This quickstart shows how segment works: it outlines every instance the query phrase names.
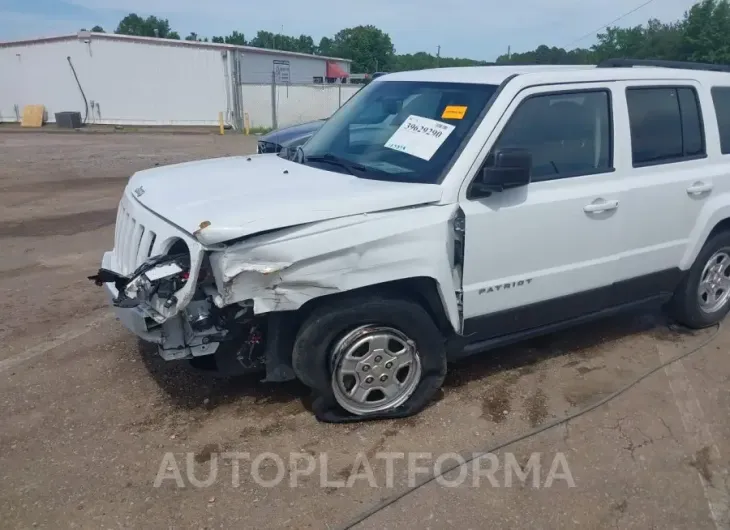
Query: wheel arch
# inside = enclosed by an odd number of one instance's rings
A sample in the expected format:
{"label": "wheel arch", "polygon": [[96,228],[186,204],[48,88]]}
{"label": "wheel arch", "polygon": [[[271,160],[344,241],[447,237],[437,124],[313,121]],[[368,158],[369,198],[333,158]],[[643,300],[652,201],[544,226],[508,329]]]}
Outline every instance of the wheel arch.
{"label": "wheel arch", "polygon": [[444,292],[443,288],[434,278],[426,276],[419,276],[394,280],[317,297],[308,301],[297,310],[299,323],[302,323],[315,310],[334,301],[349,298],[357,298],[367,295],[399,296],[416,302],[426,310],[440,331],[447,337],[456,334],[459,330],[459,314],[450,315],[445,297],[450,294],[455,297],[455,293]]}
{"label": "wheel arch", "polygon": [[[708,240],[717,234],[726,231],[730,232],[730,204],[717,205],[713,208],[713,203],[709,203],[701,215],[689,239],[688,247],[681,261],[679,266],[681,270],[686,271],[691,267],[702,249]],[[728,200],[729,195],[724,195],[716,199]]]}
{"label": "wheel arch", "polygon": [[354,301],[368,295],[380,295],[391,298],[395,296],[414,301],[426,310],[445,340],[453,337],[460,332],[460,317],[457,307],[456,314],[450,314],[448,302],[443,297],[451,295],[456,301],[456,292],[445,291],[435,278],[427,276],[419,276],[393,280],[315,297],[293,310],[267,312],[269,319],[269,333],[276,339],[267,338],[266,359],[267,381],[286,381],[294,378],[293,363],[293,350],[296,339],[305,323],[315,310],[340,301],[350,299]]}

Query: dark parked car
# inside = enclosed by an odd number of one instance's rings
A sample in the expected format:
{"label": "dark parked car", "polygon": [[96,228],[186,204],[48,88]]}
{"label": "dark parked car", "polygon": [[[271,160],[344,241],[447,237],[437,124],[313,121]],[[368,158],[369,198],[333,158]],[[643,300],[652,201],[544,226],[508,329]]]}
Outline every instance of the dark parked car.
{"label": "dark parked car", "polygon": [[295,148],[303,144],[321,127],[325,120],[317,120],[288,127],[277,129],[261,136],[258,141],[257,152],[262,154],[267,153],[278,153],[284,148]]}
{"label": "dark parked car", "polygon": [[[258,138],[257,153],[262,154],[272,153],[277,154],[281,152],[283,148],[289,148],[293,149],[304,144],[323,124],[327,120],[321,119],[300,124],[276,129]],[[370,81],[387,74],[387,72],[375,72],[370,79]]]}

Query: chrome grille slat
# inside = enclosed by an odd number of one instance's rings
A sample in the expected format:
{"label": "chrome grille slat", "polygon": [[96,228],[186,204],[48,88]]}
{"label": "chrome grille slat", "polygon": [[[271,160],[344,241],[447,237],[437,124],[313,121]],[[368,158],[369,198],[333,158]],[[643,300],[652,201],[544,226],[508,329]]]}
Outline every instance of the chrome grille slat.
{"label": "chrome grille slat", "polygon": [[[119,250],[120,233],[121,223],[123,216],[125,210],[121,202],[117,214],[115,229],[114,244],[115,250]],[[116,254],[118,255],[118,251]]]}
{"label": "chrome grille slat", "polygon": [[146,257],[151,257],[154,249],[154,245],[155,245],[157,239],[157,235],[154,231],[150,230],[148,233],[151,235],[149,243],[147,250],[147,254]]}
{"label": "chrome grille slat", "polygon": [[135,254],[135,262],[134,266],[135,268],[141,264],[148,256],[149,242],[151,236],[151,232],[144,227],[143,225],[139,224],[140,230],[140,237],[139,237]]}
{"label": "chrome grille slat", "polygon": [[136,220],[130,215],[126,239],[125,252],[125,266],[127,275],[134,270],[134,261],[136,257],[135,248],[135,239],[137,228]]}
{"label": "chrome grille slat", "polygon": [[119,239],[117,259],[119,270],[122,274],[126,274],[126,266],[125,259],[127,244],[127,237],[126,237],[129,221],[129,215],[125,208],[120,222],[119,235]]}
{"label": "chrome grille slat", "polygon": [[129,254],[129,265],[130,273],[136,269],[139,262],[138,259],[138,254],[142,238],[144,233],[144,229],[143,225],[135,219],[131,246]]}
{"label": "chrome grille slat", "polygon": [[134,204],[129,204],[128,199],[123,198],[119,205],[115,230],[114,251],[114,265],[115,271],[125,275],[131,274],[142,263],[148,258],[152,256],[157,238],[157,233],[144,224],[142,219],[135,218]]}
{"label": "chrome grille slat", "polygon": [[123,268],[125,275],[132,271],[130,271],[128,263],[129,263],[128,257],[130,250],[132,233],[134,228],[133,223],[134,221],[129,212],[127,212],[125,225],[124,230],[123,239],[124,243],[123,264]]}

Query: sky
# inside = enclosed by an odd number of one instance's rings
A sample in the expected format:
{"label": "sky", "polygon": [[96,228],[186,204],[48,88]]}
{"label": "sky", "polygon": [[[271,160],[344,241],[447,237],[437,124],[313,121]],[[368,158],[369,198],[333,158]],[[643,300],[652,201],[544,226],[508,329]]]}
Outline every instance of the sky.
{"label": "sky", "polygon": [[[259,30],[296,35],[311,35],[317,43],[322,36],[332,37],[341,28],[371,24],[390,34],[397,53],[435,52],[440,45],[442,56],[465,57],[489,61],[506,52],[509,45],[513,52],[527,51],[541,44],[562,47],[589,47],[595,40],[595,30],[641,5],[647,0],[369,0],[278,0],[266,2],[246,0],[0,0],[0,42],[70,33],[99,24],[107,31],[113,31],[122,17],[131,12],[144,16],[153,15],[168,19],[172,28],[183,37],[192,31],[202,36],[226,35],[237,29],[250,39]],[[690,0],[652,0],[649,4],[618,22],[619,26],[631,26],[643,23],[652,18],[668,21],[679,19],[694,2]]]}

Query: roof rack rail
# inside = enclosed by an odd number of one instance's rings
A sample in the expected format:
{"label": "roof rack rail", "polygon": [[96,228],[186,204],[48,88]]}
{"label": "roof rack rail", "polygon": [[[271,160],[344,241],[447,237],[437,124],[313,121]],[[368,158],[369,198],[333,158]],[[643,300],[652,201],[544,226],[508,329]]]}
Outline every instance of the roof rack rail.
{"label": "roof rack rail", "polygon": [[691,62],[667,60],[639,59],[608,59],[601,62],[596,66],[599,68],[625,67],[643,66],[680,69],[713,71],[726,72],[730,72],[730,65]]}

